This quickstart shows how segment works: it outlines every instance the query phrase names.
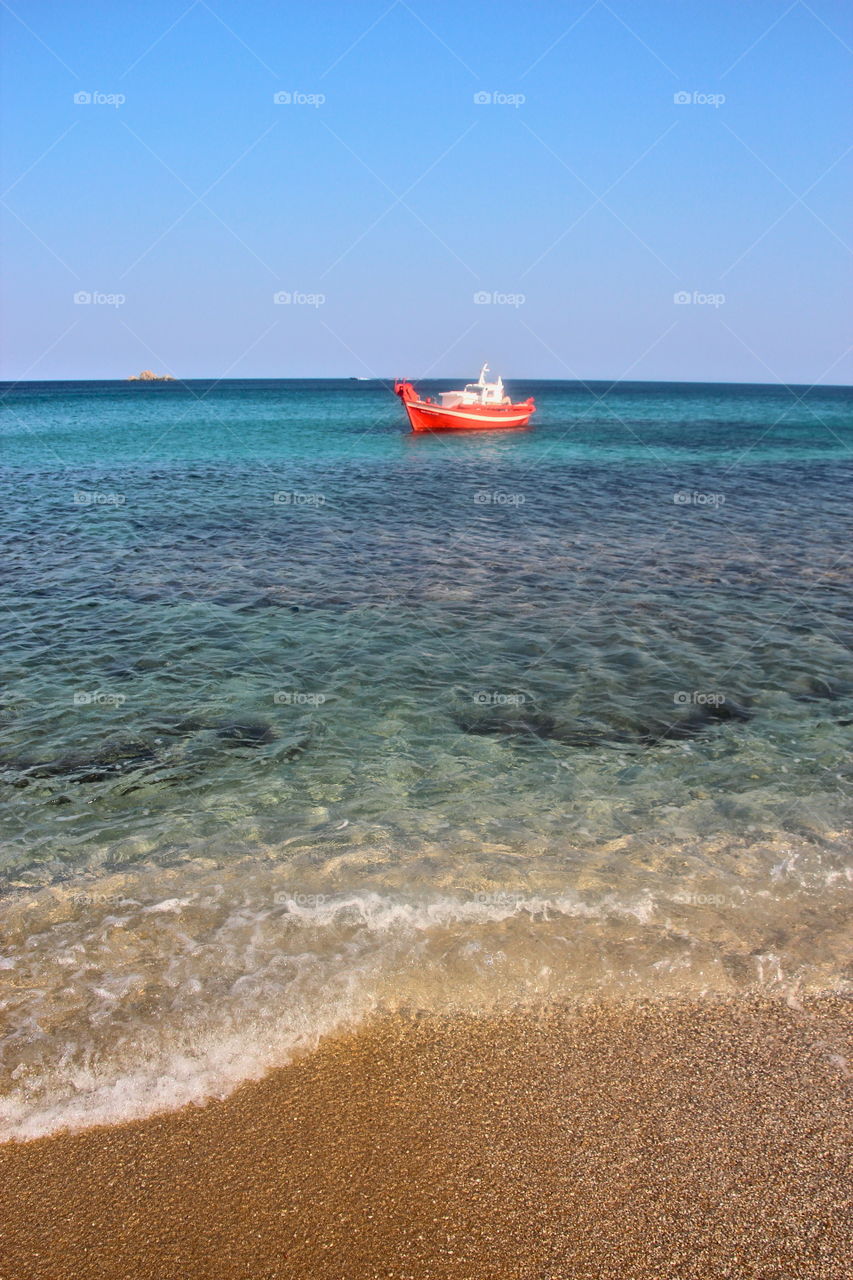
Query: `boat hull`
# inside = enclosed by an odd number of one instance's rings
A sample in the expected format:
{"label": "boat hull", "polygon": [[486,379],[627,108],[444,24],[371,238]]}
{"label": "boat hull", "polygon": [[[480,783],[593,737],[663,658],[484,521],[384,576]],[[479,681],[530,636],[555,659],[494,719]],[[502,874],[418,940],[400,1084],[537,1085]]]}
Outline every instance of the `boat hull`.
{"label": "boat hull", "polygon": [[420,402],[410,402],[405,405],[412,431],[419,432],[522,429],[527,426],[534,410],[526,406],[513,406],[503,410],[484,411],[474,408],[466,410],[447,410]]}
{"label": "boat hull", "polygon": [[535,406],[532,400],[523,403],[491,406],[469,405],[447,408],[428,400],[423,402],[414,395],[410,384],[398,383],[395,389],[402,400],[413,432],[462,431],[485,431],[522,429],[528,426],[530,419],[535,411]]}

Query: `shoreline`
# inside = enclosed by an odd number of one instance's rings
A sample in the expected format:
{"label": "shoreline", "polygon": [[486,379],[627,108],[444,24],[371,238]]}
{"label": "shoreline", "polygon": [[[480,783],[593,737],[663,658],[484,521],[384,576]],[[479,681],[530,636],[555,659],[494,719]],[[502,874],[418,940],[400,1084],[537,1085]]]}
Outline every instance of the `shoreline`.
{"label": "shoreline", "polygon": [[330,1035],[313,1051],[223,1099],[138,1121],[0,1146],[0,1276],[3,1280],[162,1279],[272,1280],[385,1277],[476,1280],[702,1280],[722,1276],[775,1280],[841,1280],[853,1243],[853,1224],[843,1182],[849,1159],[853,1002],[838,996],[804,998],[802,1003],[748,996],[551,1006],[487,1015],[377,1015],[355,1030]]}

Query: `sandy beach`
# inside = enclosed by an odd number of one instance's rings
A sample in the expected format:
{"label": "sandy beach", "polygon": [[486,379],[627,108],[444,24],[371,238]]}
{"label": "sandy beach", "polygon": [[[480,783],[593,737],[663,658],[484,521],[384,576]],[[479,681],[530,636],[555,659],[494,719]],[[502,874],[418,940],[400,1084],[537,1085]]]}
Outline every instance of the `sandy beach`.
{"label": "sandy beach", "polygon": [[566,1007],[483,1016],[379,1016],[359,1030],[329,1038],[313,1053],[219,1101],[132,1124],[52,1137],[0,1148],[3,1280],[162,1280],[166,1277],[247,1280],[282,1278],[452,1277],[456,1280],[675,1280],[746,1277],[764,1280],[843,1280],[853,1242],[849,1197],[851,1008],[848,1001],[827,997],[811,1001],[717,1000]]}

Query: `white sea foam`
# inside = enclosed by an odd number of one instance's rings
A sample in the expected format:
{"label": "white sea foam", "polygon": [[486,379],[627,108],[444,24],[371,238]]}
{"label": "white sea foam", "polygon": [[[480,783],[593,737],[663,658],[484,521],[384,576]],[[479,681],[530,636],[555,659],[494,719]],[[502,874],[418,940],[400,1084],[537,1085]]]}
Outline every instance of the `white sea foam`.
{"label": "white sea foam", "polygon": [[[259,1076],[335,1029],[355,1024],[378,1005],[478,1003],[523,989],[525,981],[540,982],[566,948],[566,924],[648,917],[649,903],[609,901],[596,908],[567,893],[559,896],[479,895],[410,901],[373,892],[334,897],[289,895],[227,903],[225,895],[208,892],[197,897],[168,898],[130,912],[67,921],[30,936],[26,962],[32,986],[26,1001],[14,989],[5,1002],[10,1027],[4,1043],[10,1087],[0,1103],[1,1136],[27,1140],[61,1129],[114,1123],[225,1095],[242,1082]],[[505,986],[495,985],[495,971],[505,976]]]}
{"label": "white sea foam", "polygon": [[[837,961],[821,930],[802,936],[799,958],[761,946],[768,927],[780,928],[785,902],[764,892],[766,880],[753,886],[747,911],[740,899],[688,888],[655,893],[513,891],[406,894],[401,891],[329,892],[321,877],[298,893],[283,885],[292,868],[252,861],[228,867],[149,868],[99,881],[97,894],[55,888],[8,905],[2,915],[9,944],[0,982],[0,1003],[5,1015],[0,1057],[5,1083],[0,1100],[0,1137],[25,1140],[61,1130],[115,1123],[222,1096],[315,1045],[321,1036],[357,1024],[377,1008],[485,1009],[504,1003],[577,998],[577,994],[728,991],[745,982],[783,990],[811,964],[816,983],[833,984]],[[797,893],[790,900],[795,919],[801,909]]]}
{"label": "white sea foam", "polygon": [[0,1102],[1,1138],[29,1140],[55,1132],[119,1123],[225,1096],[242,1083],[262,1076],[270,1067],[286,1063],[295,1052],[312,1048],[323,1034],[358,1020],[358,1007],[342,1002],[336,1007],[313,1011],[301,1027],[296,1019],[289,1027],[275,1026],[275,1044],[271,1047],[268,1028],[247,1025],[200,1038],[190,1048],[159,1052],[137,1070],[114,1070],[109,1062],[58,1072],[47,1096],[36,1102],[30,1101],[25,1090]]}

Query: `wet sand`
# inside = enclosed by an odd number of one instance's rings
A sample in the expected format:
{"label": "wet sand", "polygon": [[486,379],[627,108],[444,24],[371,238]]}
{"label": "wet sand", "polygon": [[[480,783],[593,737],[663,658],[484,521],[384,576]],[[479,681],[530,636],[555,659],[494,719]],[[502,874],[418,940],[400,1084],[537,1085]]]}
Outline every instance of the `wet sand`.
{"label": "wet sand", "polygon": [[6,1280],[229,1280],[401,1278],[421,1280],[718,1280],[840,1280],[849,1275],[853,1238],[850,1192],[853,1007],[836,997],[799,1005],[757,1000],[624,1004],[473,1017],[378,1017],[362,1030],[328,1039],[314,1053],[221,1101],[140,1122],[0,1147],[0,1275]]}

